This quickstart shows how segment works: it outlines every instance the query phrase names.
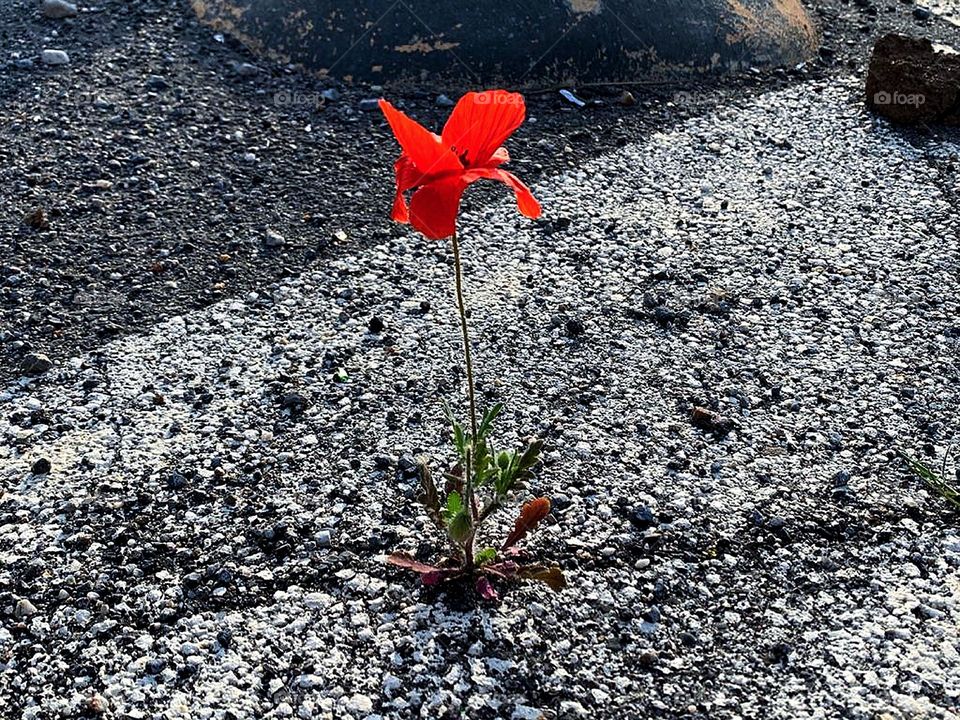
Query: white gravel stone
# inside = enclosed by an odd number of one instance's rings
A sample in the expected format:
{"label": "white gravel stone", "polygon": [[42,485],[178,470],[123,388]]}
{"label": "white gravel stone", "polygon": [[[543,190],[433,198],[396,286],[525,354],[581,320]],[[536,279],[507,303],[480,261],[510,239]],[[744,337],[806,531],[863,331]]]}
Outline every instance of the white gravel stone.
{"label": "white gravel stone", "polygon": [[44,64],[51,65],[66,65],[70,63],[70,58],[67,52],[57,49],[44,49],[41,53],[41,60]]}

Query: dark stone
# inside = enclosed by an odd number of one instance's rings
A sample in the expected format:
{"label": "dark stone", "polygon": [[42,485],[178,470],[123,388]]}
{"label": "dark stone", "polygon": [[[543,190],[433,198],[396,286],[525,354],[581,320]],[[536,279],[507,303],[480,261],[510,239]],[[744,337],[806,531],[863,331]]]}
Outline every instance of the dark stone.
{"label": "dark stone", "polygon": [[571,506],[572,502],[569,496],[561,493],[558,493],[551,496],[551,506],[556,509],[561,511]]}
{"label": "dark stone", "polygon": [[737,427],[734,421],[710,410],[703,407],[694,407],[691,412],[690,417],[690,421],[696,427],[719,436],[724,436]]}
{"label": "dark stone", "polygon": [[[811,57],[819,43],[815,27],[799,0],[683,0],[568,0],[545,3],[519,3],[506,0],[490,0],[479,3],[451,3],[444,0],[414,0],[399,4],[390,0],[247,0],[239,16],[232,0],[210,0],[192,4],[201,20],[221,29],[225,26],[267,55],[280,55],[324,74],[380,83],[389,82],[454,79],[482,82],[574,78],[581,81],[636,80],[644,75],[687,76],[692,72],[738,70],[748,66],[794,65]],[[372,98],[361,102],[361,110],[377,108]],[[426,18],[430,26],[415,22],[413,18]]]}
{"label": "dark stone", "polygon": [[370,320],[368,324],[369,331],[372,333],[377,334],[381,333],[386,327],[384,321],[380,318],[374,315]]}
{"label": "dark stone", "polygon": [[937,52],[930,40],[894,34],[888,34],[879,39],[874,46],[866,81],[866,103],[872,111],[896,123],[910,125],[925,123],[940,123],[950,125],[960,125],[960,55]]}
{"label": "dark stone", "polygon": [[24,358],[22,364],[22,370],[26,375],[37,376],[47,372],[53,365],[52,361],[45,354],[39,353],[29,353]]}
{"label": "dark stone", "polygon": [[34,462],[31,468],[31,472],[35,475],[47,475],[51,470],[51,464],[49,460],[45,458],[41,458]]}
{"label": "dark stone", "polygon": [[166,484],[169,489],[178,490],[186,486],[187,482],[187,478],[179,472],[174,472],[167,476]]}
{"label": "dark stone", "polygon": [[566,321],[565,327],[567,335],[573,338],[581,336],[585,331],[585,326],[583,322],[576,318],[571,318]]}
{"label": "dark stone", "polygon": [[285,393],[281,400],[281,408],[289,412],[291,416],[300,415],[309,406],[309,401],[302,394],[295,392]]}
{"label": "dark stone", "polygon": [[637,529],[644,530],[656,524],[657,520],[651,508],[644,506],[638,506],[630,513],[629,518],[630,521]]}

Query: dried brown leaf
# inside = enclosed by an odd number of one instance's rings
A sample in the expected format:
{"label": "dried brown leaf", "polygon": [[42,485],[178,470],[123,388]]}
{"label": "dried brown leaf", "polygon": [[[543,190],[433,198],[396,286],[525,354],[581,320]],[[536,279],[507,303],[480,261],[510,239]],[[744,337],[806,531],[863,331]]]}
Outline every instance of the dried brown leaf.
{"label": "dried brown leaf", "polygon": [[536,580],[542,582],[550,587],[553,591],[558,591],[566,587],[566,580],[560,568],[556,566],[529,566],[525,567],[520,567],[517,572],[517,576],[526,579]]}
{"label": "dried brown leaf", "polygon": [[513,529],[503,544],[502,549],[509,548],[521,540],[541,522],[550,513],[551,505],[549,498],[541,497],[526,503],[522,506],[520,515],[516,521]]}

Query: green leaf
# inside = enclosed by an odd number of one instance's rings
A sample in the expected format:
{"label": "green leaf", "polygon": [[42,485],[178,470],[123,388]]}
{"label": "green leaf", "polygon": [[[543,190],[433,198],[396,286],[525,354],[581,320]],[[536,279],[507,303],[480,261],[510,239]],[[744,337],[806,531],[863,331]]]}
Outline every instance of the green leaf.
{"label": "green leaf", "polygon": [[469,514],[464,511],[460,511],[450,521],[448,525],[448,531],[452,539],[456,542],[462,544],[470,535],[472,528],[471,520]]}
{"label": "green leaf", "polygon": [[486,547],[476,553],[475,558],[476,563],[482,565],[491,562],[496,559],[497,553],[497,549],[490,547]]}
{"label": "green leaf", "polygon": [[504,406],[503,403],[498,402],[489,408],[484,415],[477,431],[478,435],[478,439],[485,439],[491,430],[494,421],[502,411]]}
{"label": "green leaf", "polygon": [[476,444],[473,459],[474,482],[475,486],[485,485],[496,473],[496,468],[492,463],[492,459],[487,440],[481,439]]}
{"label": "green leaf", "polygon": [[463,508],[462,503],[462,499],[459,493],[455,491],[448,494],[446,507],[443,512],[445,518],[448,524],[451,522],[456,515],[460,514]]}
{"label": "green leaf", "polygon": [[524,451],[519,460],[519,470],[524,473],[528,472],[539,463],[542,450],[544,444],[542,440],[534,438],[529,443],[527,447]]}
{"label": "green leaf", "polygon": [[451,426],[453,443],[460,459],[465,461],[467,448],[467,437],[462,425],[456,419],[448,404],[444,401],[443,406],[444,412]]}
{"label": "green leaf", "polygon": [[932,490],[941,496],[955,510],[960,511],[960,490],[952,486],[945,478],[946,456],[944,462],[944,467],[939,475],[918,460],[906,454],[901,450],[897,450],[900,456],[917,476]]}

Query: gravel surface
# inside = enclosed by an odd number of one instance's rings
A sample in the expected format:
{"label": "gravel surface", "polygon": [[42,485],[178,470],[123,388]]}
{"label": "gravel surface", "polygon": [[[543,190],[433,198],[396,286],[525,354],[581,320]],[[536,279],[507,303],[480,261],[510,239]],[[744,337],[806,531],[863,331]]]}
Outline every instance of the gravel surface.
{"label": "gravel surface", "polygon": [[[932,463],[957,432],[960,374],[957,134],[894,131],[863,113],[858,60],[836,31],[837,56],[819,78],[769,78],[770,88],[696,96],[695,108],[673,106],[671,120],[620,121],[611,106],[604,121],[569,110],[529,127],[512,151],[547,212],[536,224],[517,216],[510,200],[477,190],[461,220],[482,396],[505,401],[504,440],[535,433],[548,439],[547,461],[531,491],[553,497],[555,513],[530,541],[533,555],[561,563],[571,584],[559,595],[534,585],[502,588],[503,602],[493,607],[456,590],[430,591],[381,561],[393,549],[430,557],[440,544],[413,503],[409,458],[445,448],[439,400],[463,395],[450,250],[387,223],[392,142],[371,115],[344,112],[341,150],[328,156],[346,183],[321,201],[292,156],[314,159],[331,148],[279,134],[273,170],[219,199],[215,210],[195,206],[211,168],[200,169],[196,186],[178,187],[179,166],[150,171],[157,187],[113,198],[107,216],[81,215],[63,232],[16,228],[11,253],[34,277],[16,300],[5,285],[4,325],[14,369],[26,363],[37,376],[12,379],[0,393],[0,703],[3,718],[670,718],[955,718],[960,712],[960,537],[955,521],[894,456],[900,446]],[[56,269],[38,263],[44,241],[64,258],[109,254],[120,279],[101,279],[96,291],[138,283],[129,264],[170,233],[194,238],[173,285],[143,283],[142,303],[111,306],[119,337],[67,340],[101,316],[82,303],[59,332],[31,334],[23,313],[60,312]],[[233,118],[220,131],[258,126],[263,108],[249,109],[260,83],[202,69],[204,101]],[[228,232],[253,236],[229,290],[203,299],[193,291],[212,279],[202,261]],[[145,4],[119,23],[120,4],[107,3],[105,24],[136,42],[166,37],[154,26],[177,7]],[[96,143],[106,159],[117,148],[73,125],[48,140],[44,173],[87,152],[78,142]],[[36,200],[23,170],[30,136],[12,146],[4,123],[5,191]],[[250,148],[184,139],[181,152],[213,163]],[[115,223],[141,199],[158,215],[152,230],[136,234]],[[691,424],[692,407],[704,406],[735,426],[724,435]],[[324,226],[273,220],[335,200]],[[195,46],[166,45],[185,59],[221,46],[184,21]],[[824,5],[819,13],[855,27],[864,9]],[[63,43],[74,69],[109,63]],[[190,126],[173,119],[154,147],[159,149]],[[66,206],[93,204],[74,177]],[[312,261],[306,247],[327,234],[335,240]],[[427,95],[410,104],[444,114]],[[48,113],[29,126],[34,133],[54,122]],[[576,144],[576,125],[592,139]]]}
{"label": "gravel surface", "polygon": [[[494,608],[455,593],[432,594],[381,562],[388,549],[431,552],[434,539],[410,502],[406,457],[441,447],[442,423],[436,398],[457,393],[457,331],[448,247],[401,234],[249,295],[164,321],[143,334],[108,344],[3,393],[2,605],[0,696],[24,719],[107,712],[117,717],[472,717],[948,718],[960,708],[960,532],[943,522],[942,508],[896,460],[892,448],[942,445],[954,430],[958,393],[957,209],[935,159],[955,157],[960,145],[939,139],[919,148],[862,115],[856,78],[802,84],[734,104],[535,184],[548,216],[527,224],[504,202],[466,212],[463,223],[483,395],[507,401],[506,434],[540,433],[549,440],[548,460],[533,489],[555,498],[554,520],[532,543],[535,554],[561,562],[572,584],[559,595],[534,586],[516,587]],[[737,424],[724,438],[705,433],[688,422],[693,405],[705,405]],[[44,459],[50,471],[30,473]]]}

